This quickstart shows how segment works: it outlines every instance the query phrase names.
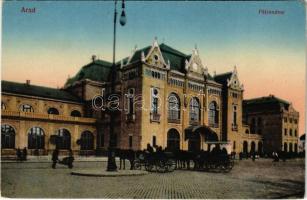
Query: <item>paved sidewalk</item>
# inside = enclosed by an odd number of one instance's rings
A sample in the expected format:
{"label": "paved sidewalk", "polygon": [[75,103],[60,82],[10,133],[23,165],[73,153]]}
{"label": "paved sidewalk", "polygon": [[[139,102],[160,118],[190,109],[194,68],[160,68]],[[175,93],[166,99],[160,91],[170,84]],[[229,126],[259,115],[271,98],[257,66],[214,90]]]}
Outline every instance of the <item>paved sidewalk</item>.
{"label": "paved sidewalk", "polygon": [[[1,160],[1,163],[13,163],[17,162],[30,163],[43,163],[45,162],[50,163],[52,158],[51,155],[47,155],[49,156],[27,156],[27,161],[18,161],[14,159],[7,159]],[[95,162],[99,161],[102,162],[107,162],[108,158],[106,157],[87,156],[86,156],[74,156],[74,162]],[[67,156],[59,156],[59,159],[62,160],[62,159]],[[116,158],[117,161],[119,161],[119,158]]]}
{"label": "paved sidewalk", "polygon": [[88,198],[121,199],[125,198],[150,199],[215,199],[219,198],[226,199],[260,199],[303,198],[305,185],[305,160],[289,160],[285,162],[272,162],[272,159],[259,159],[254,162],[250,160],[236,161],[233,169],[228,173],[203,172],[188,170],[176,170],[171,173],[148,173],[147,175],[139,176],[99,177],[73,176],[70,172],[84,170],[88,171],[95,170],[105,172],[107,167],[107,162],[75,162],[73,170],[63,165],[57,165],[56,169],[51,169],[51,163],[2,163],[1,182],[1,197],[17,198]]}
{"label": "paved sidewalk", "polygon": [[75,170],[71,172],[71,175],[84,176],[101,177],[110,177],[127,176],[137,176],[144,175],[148,174],[148,172],[144,170],[118,170],[114,172],[110,172],[105,170],[100,169],[102,168],[99,168],[95,169],[83,169]]}

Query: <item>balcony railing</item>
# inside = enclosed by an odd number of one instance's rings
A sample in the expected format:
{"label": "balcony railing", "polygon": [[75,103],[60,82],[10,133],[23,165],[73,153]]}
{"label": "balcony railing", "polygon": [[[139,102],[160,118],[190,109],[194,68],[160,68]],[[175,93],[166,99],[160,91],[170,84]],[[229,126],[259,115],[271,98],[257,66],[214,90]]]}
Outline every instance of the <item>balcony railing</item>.
{"label": "balcony railing", "polygon": [[168,118],[168,123],[173,123],[180,124],[180,119],[174,119]]}
{"label": "balcony railing", "polygon": [[201,123],[197,120],[190,120],[189,123],[191,125],[199,125]]}
{"label": "balcony railing", "polygon": [[76,117],[60,115],[46,114],[40,113],[26,112],[10,111],[2,110],[1,115],[1,116],[5,117],[24,118],[31,119],[46,120],[65,121],[71,122],[90,123],[95,123],[96,121],[96,119],[92,118]]}
{"label": "balcony railing", "polygon": [[219,124],[217,123],[211,123],[210,122],[209,127],[216,128],[220,127],[219,126]]}
{"label": "balcony railing", "polygon": [[150,113],[150,121],[153,122],[160,122],[160,114],[156,113]]}

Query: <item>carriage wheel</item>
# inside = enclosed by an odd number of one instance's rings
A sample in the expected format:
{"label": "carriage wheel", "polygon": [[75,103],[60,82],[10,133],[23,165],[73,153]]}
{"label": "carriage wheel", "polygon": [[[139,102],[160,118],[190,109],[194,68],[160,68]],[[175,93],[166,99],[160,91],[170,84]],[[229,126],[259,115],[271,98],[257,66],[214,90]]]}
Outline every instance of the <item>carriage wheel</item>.
{"label": "carriage wheel", "polygon": [[158,172],[163,173],[167,171],[168,166],[165,164],[167,163],[161,160],[158,160],[156,164],[156,168]]}
{"label": "carriage wheel", "polygon": [[146,171],[152,172],[154,167],[151,163],[147,162],[146,161],[145,166]]}
{"label": "carriage wheel", "polygon": [[227,168],[229,172],[233,167],[234,165],[234,161],[232,160],[231,159],[228,163]]}
{"label": "carriage wheel", "polygon": [[134,163],[134,169],[137,170],[141,170],[141,164],[139,160],[136,160]]}
{"label": "carriage wheel", "polygon": [[166,170],[170,172],[173,172],[174,171],[176,167],[176,163],[175,160],[171,159],[167,161],[166,165],[167,169]]}

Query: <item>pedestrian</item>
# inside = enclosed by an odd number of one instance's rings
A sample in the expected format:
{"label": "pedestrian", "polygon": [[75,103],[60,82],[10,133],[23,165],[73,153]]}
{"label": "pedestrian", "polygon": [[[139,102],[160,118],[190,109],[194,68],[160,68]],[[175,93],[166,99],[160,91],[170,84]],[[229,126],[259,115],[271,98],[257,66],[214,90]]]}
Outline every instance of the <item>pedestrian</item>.
{"label": "pedestrian", "polygon": [[53,152],[52,157],[53,165],[52,163],[52,168],[55,169],[56,168],[56,164],[58,160],[58,156],[59,152],[58,149],[55,149]]}
{"label": "pedestrian", "polygon": [[22,160],[26,161],[27,159],[27,149],[25,146],[22,153],[22,158],[23,156]]}
{"label": "pedestrian", "polygon": [[243,157],[243,153],[241,151],[239,154],[239,158],[241,161]]}
{"label": "pedestrian", "polygon": [[21,160],[22,154],[21,156],[22,153],[20,149],[21,148],[17,148],[16,153],[17,161],[21,161]]}
{"label": "pedestrian", "polygon": [[147,146],[147,150],[149,153],[153,153],[154,151],[153,147],[151,147],[151,146],[148,142]]}
{"label": "pedestrian", "polygon": [[253,163],[254,162],[256,157],[256,153],[254,152],[253,151],[252,158]]}
{"label": "pedestrian", "polygon": [[73,154],[72,149],[69,149],[69,153],[68,157],[69,155],[68,159],[68,163],[67,163],[69,168],[73,168],[73,164],[74,158]]}

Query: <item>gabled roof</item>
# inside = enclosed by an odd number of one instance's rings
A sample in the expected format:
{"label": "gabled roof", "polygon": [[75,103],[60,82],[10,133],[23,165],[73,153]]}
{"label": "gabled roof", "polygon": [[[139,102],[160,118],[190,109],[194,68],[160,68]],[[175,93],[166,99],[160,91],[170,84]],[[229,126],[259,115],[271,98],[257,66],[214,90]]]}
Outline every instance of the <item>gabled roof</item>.
{"label": "gabled roof", "polygon": [[130,63],[131,63],[141,60],[141,55],[143,51],[145,55],[148,53],[151,48],[151,46],[147,46],[147,47],[137,50],[132,57],[130,61]]}
{"label": "gabled roof", "polygon": [[1,81],[2,85],[2,92],[4,92],[16,94],[27,95],[41,97],[53,99],[71,101],[77,102],[81,102],[81,100],[77,97],[64,90],[60,89],[46,87],[33,85],[8,81],[3,80]]}
{"label": "gabled roof", "polygon": [[243,102],[244,105],[248,105],[261,104],[274,103],[278,103],[279,105],[279,103],[287,105],[289,105],[291,104],[287,101],[274,96],[275,95],[270,95],[268,96],[256,98],[245,100]]}
{"label": "gabled roof", "polygon": [[[184,67],[186,58],[187,59],[189,59],[190,55],[189,56],[167,45],[163,43],[159,45],[160,50],[165,61],[166,62],[170,61],[171,67],[171,69],[176,70],[182,72],[184,72]],[[149,52],[152,46],[147,46],[147,47],[137,50],[132,57],[130,61],[130,63],[137,62],[135,61],[140,61],[141,59],[142,52],[144,52],[145,57]]]}
{"label": "gabled roof", "polygon": [[68,79],[66,83],[65,82],[65,87],[69,86],[70,85],[77,81],[80,81],[85,79],[89,79],[93,81],[106,82],[107,82],[109,78],[109,74],[111,70],[112,64],[112,63],[106,61],[100,60],[96,60],[82,67],[78,73],[73,77]]}
{"label": "gabled roof", "polygon": [[[77,81],[80,81],[85,79],[89,79],[94,81],[103,82],[108,82],[109,78],[109,75],[111,71],[112,63],[106,61],[100,60],[96,60],[82,67],[78,73],[73,77],[68,79],[65,84],[65,88],[71,85]],[[185,61],[190,60],[191,56],[183,53],[163,43],[159,45],[160,49],[165,62],[167,63],[170,62],[170,69],[178,71],[185,74]],[[116,69],[120,68],[122,61],[125,66],[130,58],[130,63],[141,61],[142,53],[143,51],[145,56],[148,54],[152,47],[153,46],[148,46],[141,49],[135,51],[131,58],[127,57],[117,62],[116,63]],[[208,79],[214,81],[213,77],[209,73]]]}
{"label": "gabled roof", "polygon": [[228,73],[219,74],[214,77],[214,79],[215,81],[224,85],[227,85],[227,80],[229,79],[230,81],[233,72],[226,72]]}
{"label": "gabled roof", "polygon": [[160,45],[159,46],[163,57],[165,61],[166,62],[170,61],[170,69],[172,70],[176,70],[183,73],[185,72],[185,61],[191,55],[187,55],[167,45],[163,43]]}

